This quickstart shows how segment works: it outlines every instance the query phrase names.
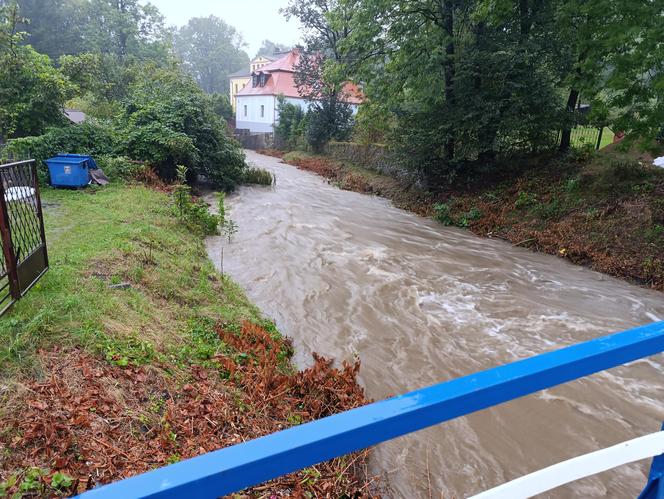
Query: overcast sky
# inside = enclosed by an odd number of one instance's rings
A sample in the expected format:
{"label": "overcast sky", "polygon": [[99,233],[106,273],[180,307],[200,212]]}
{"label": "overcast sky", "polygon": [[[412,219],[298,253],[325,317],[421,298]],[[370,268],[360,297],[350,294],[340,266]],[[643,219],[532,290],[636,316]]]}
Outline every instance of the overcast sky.
{"label": "overcast sky", "polygon": [[206,17],[212,14],[222,19],[237,29],[242,35],[247,45],[245,49],[251,58],[255,55],[263,39],[269,39],[276,43],[291,45],[297,44],[300,38],[298,22],[294,20],[287,22],[277,10],[287,4],[289,0],[149,0],[152,4],[159,8],[169,25],[183,26],[191,17]]}

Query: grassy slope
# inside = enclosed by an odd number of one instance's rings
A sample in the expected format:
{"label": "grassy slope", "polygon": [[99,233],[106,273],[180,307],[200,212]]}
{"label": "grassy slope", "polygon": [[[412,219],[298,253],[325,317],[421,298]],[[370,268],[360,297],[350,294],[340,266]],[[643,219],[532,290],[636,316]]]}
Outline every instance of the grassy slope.
{"label": "grassy slope", "polygon": [[[182,343],[180,334],[191,318],[202,315],[236,323],[242,319],[257,319],[259,314],[231,281],[221,278],[207,259],[202,241],[188,233],[173,215],[166,195],[144,187],[113,186],[103,190],[70,191],[46,189],[43,195],[51,269],[26,299],[19,302],[8,316],[0,320],[0,366],[4,370],[31,366],[36,349],[55,345],[76,345],[137,361],[158,350],[163,352]],[[133,289],[110,290],[109,283],[131,282]]]}
{"label": "grassy slope", "polygon": [[[357,365],[334,369],[329,361],[318,359],[312,368],[297,373],[290,363],[292,349],[231,280],[217,273],[207,258],[202,240],[181,225],[166,194],[140,186],[113,185],[98,190],[70,191],[45,189],[43,195],[51,270],[0,322],[0,497],[17,491],[40,496],[66,495],[147,470],[362,404],[366,401],[355,379]],[[337,496],[361,489],[362,483],[355,471],[364,464],[365,453],[337,459],[286,477],[257,489],[249,495],[294,493],[313,496],[327,492]],[[129,289],[111,289],[119,283],[129,283]]]}
{"label": "grassy slope", "polygon": [[[445,224],[466,228],[482,236],[503,238],[514,244],[549,253],[618,277],[664,291],[664,170],[649,166],[650,157],[631,152],[621,152],[611,146],[590,158],[582,160],[545,158],[521,164],[515,162],[499,171],[474,172],[471,179],[458,178],[455,184],[438,193],[423,192],[389,177],[349,164],[300,152],[292,152],[283,157],[284,161],[320,174],[332,180],[341,188],[380,195],[392,199],[396,206],[427,216],[434,216]],[[640,159],[644,166],[637,166]]]}

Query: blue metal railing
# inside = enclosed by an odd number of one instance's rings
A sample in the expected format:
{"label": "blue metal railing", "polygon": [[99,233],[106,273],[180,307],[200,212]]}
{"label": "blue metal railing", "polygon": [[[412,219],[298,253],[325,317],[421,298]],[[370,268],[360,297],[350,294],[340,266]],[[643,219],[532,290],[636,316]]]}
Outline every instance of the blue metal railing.
{"label": "blue metal railing", "polygon": [[216,498],[306,467],[380,443],[400,436],[526,395],[664,351],[664,322],[658,322],[525,359],[371,404],[203,455],[95,489],[80,496],[86,499],[135,498]]}

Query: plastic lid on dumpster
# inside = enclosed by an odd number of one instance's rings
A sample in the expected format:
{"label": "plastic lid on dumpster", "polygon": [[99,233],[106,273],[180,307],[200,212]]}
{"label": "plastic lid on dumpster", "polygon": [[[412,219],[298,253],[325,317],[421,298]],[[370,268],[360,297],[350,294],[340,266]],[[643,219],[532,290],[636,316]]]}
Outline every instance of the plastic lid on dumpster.
{"label": "plastic lid on dumpster", "polygon": [[84,159],[88,161],[88,167],[91,169],[97,169],[98,167],[95,161],[92,157],[93,156],[79,154],[63,153],[58,153],[55,157],[62,158],[79,158]]}
{"label": "plastic lid on dumpster", "polygon": [[80,157],[60,156],[56,156],[43,161],[47,164],[69,164],[78,165],[83,164],[88,162],[87,158]]}

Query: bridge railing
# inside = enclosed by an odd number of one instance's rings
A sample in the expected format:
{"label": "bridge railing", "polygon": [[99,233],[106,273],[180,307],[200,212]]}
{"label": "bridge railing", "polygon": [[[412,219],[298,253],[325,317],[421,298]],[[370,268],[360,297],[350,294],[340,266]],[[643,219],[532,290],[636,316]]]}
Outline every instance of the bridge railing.
{"label": "bridge railing", "polygon": [[217,498],[339,456],[354,452],[391,439],[604,370],[659,353],[664,352],[664,321],[598,338],[476,373],[344,412],[193,458],[89,491],[81,496],[86,499],[135,498],[165,499],[170,498]]}

